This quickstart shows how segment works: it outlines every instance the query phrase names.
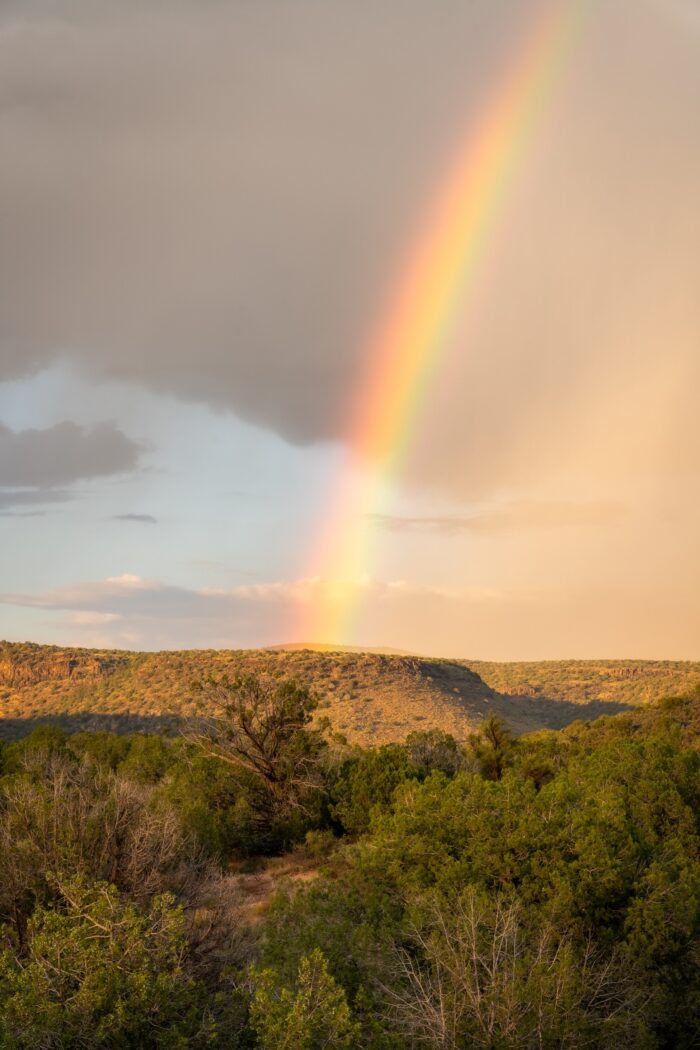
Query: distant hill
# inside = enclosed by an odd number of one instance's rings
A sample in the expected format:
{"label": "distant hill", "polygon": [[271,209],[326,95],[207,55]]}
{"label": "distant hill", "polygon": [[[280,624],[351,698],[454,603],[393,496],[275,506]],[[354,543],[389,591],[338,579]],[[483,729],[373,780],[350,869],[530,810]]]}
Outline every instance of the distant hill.
{"label": "distant hill", "polygon": [[419,655],[410,651],[387,647],[365,647],[349,645],[336,645],[325,643],[305,643],[286,643],[264,647],[268,651],[295,651],[306,650],[314,652],[364,653],[390,655],[413,656]]}
{"label": "distant hill", "polygon": [[505,694],[557,700],[568,700],[577,703],[608,701],[634,706],[645,705],[667,696],[679,695],[700,684],[700,662],[680,661],[604,660],[573,660],[526,662],[490,662],[475,660],[461,661],[481,676],[494,689]]}
{"label": "distant hill", "polygon": [[195,713],[191,684],[210,675],[254,673],[294,678],[309,685],[320,696],[319,714],[328,716],[334,729],[363,744],[403,740],[410,731],[438,727],[462,740],[491,712],[501,715],[518,734],[543,728],[562,728],[573,721],[611,714],[669,695],[689,691],[700,679],[700,664],[686,663],[611,661],[572,661],[508,664],[433,659],[376,652],[334,651],[304,649],[204,650],[147,653],[64,648],[23,643],[0,643],[0,736],[14,739],[41,721],[52,721],[69,730],[104,728],[114,731],[175,729],[179,719]]}

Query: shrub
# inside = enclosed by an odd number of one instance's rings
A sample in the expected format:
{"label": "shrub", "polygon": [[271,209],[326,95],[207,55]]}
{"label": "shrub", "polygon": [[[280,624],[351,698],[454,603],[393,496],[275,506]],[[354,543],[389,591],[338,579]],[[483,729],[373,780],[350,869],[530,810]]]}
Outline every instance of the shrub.
{"label": "shrub", "polygon": [[250,1024],[258,1039],[258,1046],[263,1050],[346,1050],[357,1045],[359,1031],[357,1023],[353,1021],[344,992],[329,973],[322,953],[317,949],[300,959],[295,985],[290,988],[281,983],[273,970],[251,970],[252,1000],[250,1010]]}
{"label": "shrub", "polygon": [[0,954],[0,1031],[3,1045],[20,1048],[53,1047],[101,1047],[186,1048],[203,1030],[196,1016],[201,1013],[200,990],[186,970],[182,913],[170,895],[155,897],[143,914],[121,899],[115,887],[74,877],[56,881],[57,898],[52,905],[38,907],[29,922],[26,943],[21,953],[10,931],[5,930],[6,947]]}

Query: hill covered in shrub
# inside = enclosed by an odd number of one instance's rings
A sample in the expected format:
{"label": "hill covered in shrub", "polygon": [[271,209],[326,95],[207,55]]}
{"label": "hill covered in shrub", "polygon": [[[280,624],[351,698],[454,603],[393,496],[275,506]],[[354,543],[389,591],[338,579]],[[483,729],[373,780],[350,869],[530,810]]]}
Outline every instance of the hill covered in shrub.
{"label": "hill covered in shrub", "polygon": [[88,729],[166,731],[195,711],[192,683],[212,675],[251,673],[304,680],[319,698],[319,712],[352,741],[369,744],[403,740],[408,733],[433,725],[463,741],[487,714],[494,713],[505,719],[516,733],[562,727],[579,718],[593,718],[688,689],[700,680],[700,664],[684,663],[611,661],[603,662],[569,661],[520,664],[499,664],[431,659],[395,654],[298,650],[202,650],[145,653],[61,648],[24,643],[0,643],[0,735],[11,740],[28,731],[37,721],[50,720],[67,730]]}

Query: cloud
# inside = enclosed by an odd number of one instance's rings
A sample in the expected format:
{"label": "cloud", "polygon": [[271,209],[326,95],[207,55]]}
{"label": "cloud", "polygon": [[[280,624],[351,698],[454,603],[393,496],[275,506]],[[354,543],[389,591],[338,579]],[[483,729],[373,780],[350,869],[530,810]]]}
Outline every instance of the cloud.
{"label": "cloud", "polygon": [[697,656],[697,588],[692,578],[680,600],[673,579],[661,588],[640,580],[629,592],[624,615],[620,615],[619,593],[614,583],[550,584],[501,590],[487,587],[431,586],[400,580],[386,582],[370,579],[343,582],[313,579],[268,582],[225,589],[186,588],[129,573],[107,579],[67,585],[43,593],[0,594],[0,602],[53,618],[38,620],[46,640],[77,644],[146,649],[207,647],[249,647],[293,641],[306,642],[320,640],[289,634],[294,612],[312,603],[332,601],[339,587],[363,602],[363,633],[357,644],[377,644],[442,655],[488,659],[635,658],[645,651],[647,658],[691,659]]}
{"label": "cloud", "polygon": [[[450,4],[439,19],[423,0],[390,0],[378,5],[302,2],[249,4],[132,2],[109,5],[76,0],[6,4],[0,18],[0,60],[3,70],[0,279],[2,285],[0,378],[30,374],[61,357],[94,377],[125,379],[240,414],[297,442],[342,438],[348,400],[356,388],[371,335],[436,186],[484,108],[536,6],[524,0]],[[479,287],[466,297],[450,349],[426,403],[406,467],[409,478],[467,499],[570,470],[584,477],[697,467],[693,395],[698,379],[700,229],[695,219],[700,162],[697,39],[663,7],[623,0],[620,4],[595,5],[500,209],[487,260],[478,258]]]}
{"label": "cloud", "polygon": [[157,524],[157,518],[152,515],[141,513],[125,513],[123,514],[114,515],[111,520],[150,524]]}
{"label": "cloud", "polygon": [[252,604],[307,603],[315,601],[328,589],[339,586],[360,592],[384,595],[399,592],[406,594],[453,598],[484,595],[484,591],[456,590],[415,585],[404,581],[383,582],[371,579],[336,581],[307,578],[291,581],[275,581],[241,585],[231,588],[185,588],[127,573],[103,580],[69,585],[38,594],[0,594],[0,602],[24,607],[60,610],[76,609],[103,612],[130,610],[146,615],[177,617],[185,610],[188,614],[200,610],[206,613],[214,609],[228,609],[237,604]]}
{"label": "cloud", "polygon": [[191,646],[195,644],[250,645],[270,644],[286,638],[294,611],[321,602],[360,600],[388,609],[417,605],[431,607],[435,604],[477,608],[502,601],[508,597],[490,588],[454,588],[419,585],[400,580],[386,582],[372,579],[333,581],[308,578],[290,581],[273,581],[228,588],[185,588],[130,573],[99,581],[71,584],[41,593],[0,593],[0,603],[22,608],[63,613],[60,629],[111,628],[113,633],[100,635],[100,644]]}
{"label": "cloud", "polygon": [[117,622],[122,618],[117,614],[104,612],[88,611],[78,611],[69,614],[67,617],[67,622],[73,625],[81,627],[87,627],[100,626]]}
{"label": "cloud", "polygon": [[46,513],[42,511],[13,512],[10,508],[37,505],[44,506],[74,500],[79,494],[76,490],[63,487],[80,481],[115,475],[134,470],[145,447],[129,438],[113,423],[107,422],[84,428],[73,422],[64,421],[48,428],[14,431],[0,422],[0,509],[7,509],[7,516],[26,516]]}
{"label": "cloud", "polygon": [[0,601],[24,607],[59,610],[87,610],[98,613],[132,613],[141,617],[175,618],[231,608],[233,604],[253,601],[266,602],[303,598],[308,586],[307,581],[262,583],[255,585],[244,585],[229,590],[213,588],[192,589],[171,585],[135,574],[126,573],[103,580],[69,585],[38,594],[0,594]]}
{"label": "cloud", "polygon": [[47,489],[81,480],[120,473],[135,469],[143,446],[129,438],[112,423],[102,423],[87,429],[67,420],[44,430],[34,429],[15,431],[0,423],[0,487],[20,486]]}
{"label": "cloud", "polygon": [[376,514],[370,517],[379,526],[395,532],[425,532],[449,535],[468,533],[491,535],[507,532],[516,532],[609,525],[621,521],[625,515],[625,509],[620,503],[601,501],[582,503],[521,501],[484,510],[465,516],[415,516]]}
{"label": "cloud", "polygon": [[[152,500],[131,486],[102,516],[143,507],[173,522],[189,490],[197,512],[158,555],[159,567],[203,553],[225,564],[202,579],[230,579],[233,543],[238,570],[268,564],[293,578],[300,531],[324,501],[318,474],[338,453],[290,457],[303,473],[281,476],[274,503],[260,500],[228,527],[218,495],[224,474],[235,485],[235,457],[204,459],[209,412],[188,412],[202,445],[193,442],[172,398],[132,398],[135,386],[240,415],[298,444],[344,439],[349,404],[362,381],[371,339],[451,160],[473,132],[541,5],[533,0],[473,0],[442,5],[439,19],[426,0],[391,0],[370,4],[309,0],[221,3],[217,0],[10,0],[0,5],[0,225],[0,382],[60,366],[79,391],[100,384],[91,418],[133,419],[147,411],[146,431],[165,435],[172,486],[151,486]],[[587,4],[583,26],[518,155],[463,294],[455,296],[454,325],[405,427],[396,505],[406,512],[379,523],[412,534],[377,545],[388,575],[507,586],[600,584],[600,605],[609,600],[608,634],[651,651],[695,652],[697,628],[698,471],[696,391],[700,382],[700,210],[700,66],[686,0]],[[314,584],[287,582],[218,593],[114,580],[75,595],[77,604],[46,611],[121,616],[103,628],[119,640],[131,629],[149,643],[285,638],[285,616]],[[425,594],[371,582],[364,592],[374,613],[361,621],[369,641],[422,650],[421,637],[452,637],[463,653],[487,626],[506,651],[509,638],[550,639],[595,651],[603,628],[593,600],[553,603],[550,619],[495,616],[505,601]],[[0,513],[43,513],[89,490],[89,480],[133,469],[141,453],[127,435],[64,425],[58,432],[2,432]],[[64,530],[65,565],[90,555],[114,565],[114,545],[135,540],[130,529],[110,528],[105,552],[89,546],[88,531]],[[470,559],[471,543],[439,542],[448,533],[502,538]],[[407,563],[421,531],[439,534],[421,564]],[[36,383],[38,410],[57,394],[50,372]],[[252,430],[249,462],[262,463],[264,440]],[[655,600],[672,579],[677,600]],[[639,581],[649,590],[643,603],[634,596]],[[613,612],[629,635],[614,635]]]}
{"label": "cloud", "polygon": [[66,502],[75,498],[77,494],[68,490],[46,489],[0,489],[0,508],[10,516],[16,516],[43,515],[45,511],[14,512],[9,509],[18,506],[42,505]]}

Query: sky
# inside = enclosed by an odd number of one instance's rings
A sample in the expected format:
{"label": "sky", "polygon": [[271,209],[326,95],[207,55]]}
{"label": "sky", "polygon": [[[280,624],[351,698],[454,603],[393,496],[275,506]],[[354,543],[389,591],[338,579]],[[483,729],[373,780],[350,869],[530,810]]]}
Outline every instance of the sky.
{"label": "sky", "polygon": [[[62,644],[145,649],[255,646],[289,642],[341,643],[481,659],[614,658],[700,659],[700,432],[697,409],[700,369],[700,4],[692,0],[179,0],[4,0],[0,13],[0,637]],[[521,144],[428,379],[421,383],[397,466],[358,457],[348,420],[364,393],[375,333],[454,157],[467,148],[542,12],[576,8],[577,27]],[[318,545],[341,513],[356,519],[368,541],[351,577],[338,579],[340,559],[318,563]],[[344,507],[337,493],[347,484],[374,494]]]}

